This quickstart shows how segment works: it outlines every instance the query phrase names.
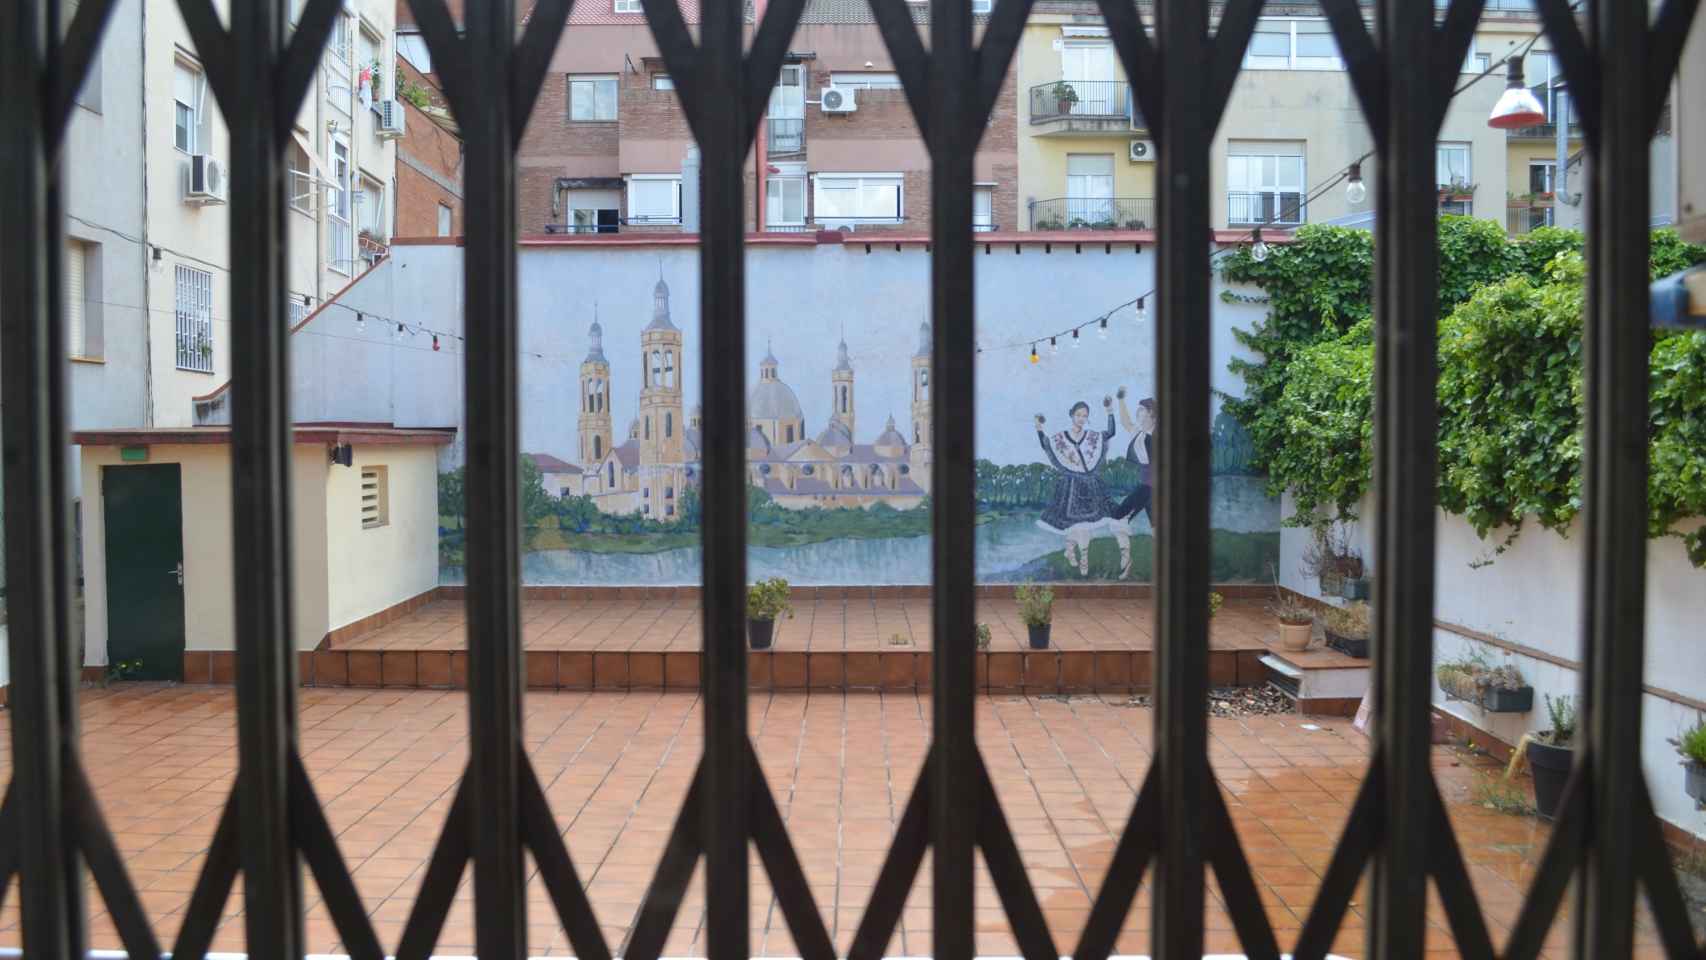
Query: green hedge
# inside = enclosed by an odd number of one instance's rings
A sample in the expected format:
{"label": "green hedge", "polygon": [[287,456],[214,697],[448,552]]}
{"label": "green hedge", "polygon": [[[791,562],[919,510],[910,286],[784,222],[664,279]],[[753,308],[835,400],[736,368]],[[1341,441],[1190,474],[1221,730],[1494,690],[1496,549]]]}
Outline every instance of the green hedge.
{"label": "green hedge", "polygon": [[[1518,241],[1505,240],[1493,224],[1448,217],[1441,223],[1441,319],[1439,335],[1439,501],[1442,508],[1466,518],[1482,536],[1501,526],[1515,534],[1530,515],[1547,528],[1563,531],[1581,510],[1582,326],[1584,279],[1580,235],[1558,229],[1539,230]],[[1227,279],[1259,284],[1270,296],[1270,316],[1242,340],[1265,355],[1266,363],[1233,362],[1251,386],[1249,398],[1227,405],[1249,425],[1257,462],[1267,468],[1271,492],[1292,489],[1298,510],[1286,522],[1311,525],[1353,512],[1371,482],[1373,329],[1367,302],[1355,300],[1354,291],[1365,289],[1373,254],[1367,233],[1331,227],[1300,229],[1296,245],[1277,249],[1264,265],[1237,254],[1226,267]],[[1649,536],[1669,535],[1678,521],[1706,514],[1706,333],[1655,334],[1651,362]],[[1672,231],[1653,235],[1652,270],[1657,277],[1706,260],[1706,248],[1682,243]],[[1706,544],[1699,530],[1682,536],[1692,563],[1706,566]]]}

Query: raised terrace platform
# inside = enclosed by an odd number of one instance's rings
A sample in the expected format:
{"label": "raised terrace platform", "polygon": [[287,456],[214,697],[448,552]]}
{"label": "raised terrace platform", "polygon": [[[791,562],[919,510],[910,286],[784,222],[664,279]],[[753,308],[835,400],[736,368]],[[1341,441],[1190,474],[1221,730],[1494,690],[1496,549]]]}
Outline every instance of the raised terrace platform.
{"label": "raised terrace platform", "polygon": [[[529,588],[523,600],[527,682],[530,688],[571,690],[692,689],[699,685],[701,627],[697,589]],[[852,689],[929,690],[931,666],[931,605],[928,588],[795,588],[795,617],[779,623],[774,649],[748,654],[751,685],[757,689]],[[1031,651],[1009,587],[988,587],[978,603],[978,620],[991,626],[992,643],[976,657],[977,688],[994,692],[1143,692],[1153,677],[1153,605],[1146,586],[1066,585],[1058,588],[1050,650]],[[466,685],[468,640],[460,587],[444,587],[405,606],[335,632],[319,650],[301,655],[301,682],[316,686],[458,688]],[[1277,632],[1258,588],[1223,587],[1226,603],[1211,623],[1209,671],[1212,686],[1261,685],[1270,677],[1262,661],[1277,645]],[[186,682],[227,682],[235,675],[232,653],[194,652],[186,655]],[[1324,649],[1311,655],[1365,664]]]}

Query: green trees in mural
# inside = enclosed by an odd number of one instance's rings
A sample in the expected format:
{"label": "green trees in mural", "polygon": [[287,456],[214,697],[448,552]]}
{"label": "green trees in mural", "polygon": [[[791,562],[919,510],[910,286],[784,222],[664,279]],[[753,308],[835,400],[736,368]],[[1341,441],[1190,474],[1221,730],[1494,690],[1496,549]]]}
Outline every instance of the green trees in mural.
{"label": "green trees in mural", "polygon": [[[1483,537],[1496,528],[1508,528],[1507,546],[1530,514],[1546,528],[1564,531],[1581,509],[1583,261],[1574,234],[1538,230],[1535,241],[1511,244],[1510,270],[1502,279],[1481,284],[1440,322],[1439,501],[1443,510],[1463,516]],[[1313,523],[1352,512],[1371,482],[1373,321],[1365,319],[1338,333],[1318,332],[1310,342],[1290,347],[1275,399],[1261,413],[1261,449],[1273,490],[1292,489],[1298,508],[1290,523]],[[1682,536],[1692,563],[1706,565],[1705,531],[1672,532],[1678,522],[1706,511],[1706,332],[1655,332],[1651,355],[1649,536]],[[1706,259],[1706,248],[1681,243],[1668,231],[1654,236],[1653,274],[1658,277]],[[1552,259],[1539,269],[1536,258],[1548,251]]]}

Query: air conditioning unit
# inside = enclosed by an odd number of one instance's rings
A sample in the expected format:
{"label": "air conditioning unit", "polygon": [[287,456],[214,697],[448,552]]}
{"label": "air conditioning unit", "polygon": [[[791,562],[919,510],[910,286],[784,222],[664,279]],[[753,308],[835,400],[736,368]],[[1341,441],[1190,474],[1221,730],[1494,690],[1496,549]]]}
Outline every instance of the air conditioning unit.
{"label": "air conditioning unit", "polygon": [[381,100],[378,105],[378,124],[375,132],[380,140],[400,139],[405,133],[405,110],[403,104],[396,100]]}
{"label": "air conditioning unit", "polygon": [[1129,145],[1129,157],[1131,162],[1136,163],[1153,162],[1156,158],[1156,147],[1154,142],[1150,140],[1132,140]]}
{"label": "air conditioning unit", "polygon": [[836,113],[851,113],[857,110],[857,88],[831,86],[823,88],[820,93],[820,103],[822,111],[827,114]]}
{"label": "air conditioning unit", "polygon": [[191,205],[223,204],[226,199],[226,173],[222,164],[213,157],[203,154],[196,154],[184,166],[184,203]]}

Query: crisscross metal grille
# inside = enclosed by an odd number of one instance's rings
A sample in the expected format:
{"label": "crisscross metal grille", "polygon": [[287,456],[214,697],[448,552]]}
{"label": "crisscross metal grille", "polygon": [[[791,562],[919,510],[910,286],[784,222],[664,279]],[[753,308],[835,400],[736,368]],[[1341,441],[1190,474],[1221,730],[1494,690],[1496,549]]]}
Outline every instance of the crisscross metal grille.
{"label": "crisscross metal grille", "polygon": [[[1210,867],[1249,956],[1322,958],[1362,875],[1373,867],[1367,952],[1381,958],[1421,954],[1430,879],[1465,956],[1495,953],[1431,772],[1428,710],[1434,601],[1436,233],[1435,143],[1452,87],[1485,2],[1379,0],[1371,34],[1355,0],[1322,0],[1376,144],[1378,166],[1377,323],[1377,743],[1372,763],[1297,944],[1277,942],[1208,764],[1206,704],[1210,424],[1209,147],[1261,9],[1261,0],[1155,0],[1150,25],[1129,0],[1102,0],[1102,11],[1160,154],[1158,352],[1155,758],[1073,958],[1105,960],[1145,874],[1152,879],[1155,953],[1172,959],[1202,955],[1205,879]],[[471,757],[400,942],[379,943],[303,767],[295,733],[284,264],[288,134],[341,2],[310,0],[288,39],[285,0],[233,1],[227,26],[208,0],[178,0],[216,98],[230,121],[234,493],[240,771],[171,955],[201,957],[240,872],[248,950],[257,957],[301,956],[305,861],[351,955],[427,957],[471,861],[480,956],[526,956],[524,854],[532,853],[579,957],[611,956],[522,744],[514,152],[569,14],[570,0],[540,0],[517,38],[514,0],[470,2],[461,32],[441,0],[410,0],[466,142],[467,612]],[[1608,959],[1630,954],[1637,889],[1645,891],[1670,956],[1699,956],[1638,763],[1644,583],[1646,452],[1627,427],[1646,418],[1648,146],[1698,0],[1665,0],[1650,23],[1646,3],[1588,0],[1584,31],[1566,0],[1536,0],[1583,119],[1591,159],[1586,440],[1587,607],[1582,636],[1588,735],[1542,865],[1502,956],[1536,958],[1570,881],[1577,880],[1576,956]],[[62,304],[63,230],[57,165],[72,102],[115,0],[84,0],[60,42],[58,0],[11,0],[0,6],[0,84],[5,502],[15,775],[0,811],[0,876],[18,877],[26,954],[54,958],[83,954],[86,868],[133,957],[162,952],[89,787],[77,748]],[[742,3],[704,2],[695,41],[675,0],[642,0],[704,159],[700,247],[704,424],[704,753],[635,925],[627,957],[656,960],[699,857],[705,858],[710,957],[748,956],[751,840],[804,958],[836,956],[748,737],[743,629],[746,570],[743,164],[805,0],[773,0],[744,51]],[[973,159],[1032,2],[999,0],[978,43],[966,0],[931,0],[927,49],[905,0],[870,0],[931,158],[934,422],[957,426],[934,437],[932,744],[848,955],[873,960],[884,953],[927,851],[932,858],[933,953],[948,959],[974,955],[974,857],[981,851],[1026,960],[1060,957],[974,741]]]}

